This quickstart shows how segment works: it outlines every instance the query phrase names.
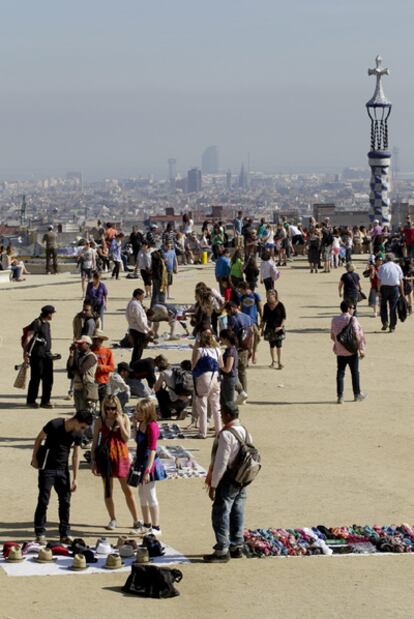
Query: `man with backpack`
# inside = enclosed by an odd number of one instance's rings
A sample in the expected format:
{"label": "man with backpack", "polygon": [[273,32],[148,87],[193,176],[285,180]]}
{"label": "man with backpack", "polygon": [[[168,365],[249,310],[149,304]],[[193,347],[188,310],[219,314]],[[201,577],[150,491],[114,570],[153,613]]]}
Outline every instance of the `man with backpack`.
{"label": "man with backpack", "polygon": [[365,354],[365,337],[362,328],[354,314],[355,310],[355,305],[345,300],[341,303],[340,308],[342,313],[332,319],[330,338],[334,342],[333,351],[337,356],[337,404],[343,404],[344,400],[344,380],[346,367],[348,364],[351,372],[354,397],[354,401],[358,402],[366,399],[366,394],[362,393],[360,388],[359,373],[359,358],[364,358]]}
{"label": "man with backpack", "polygon": [[50,402],[53,383],[53,357],[51,351],[52,340],[51,335],[50,323],[56,310],[52,305],[47,305],[41,308],[40,316],[29,325],[23,329],[22,343],[24,354],[24,363],[29,364],[30,362],[31,374],[27,396],[27,406],[31,408],[38,408],[37,400],[40,383],[42,381],[42,393],[40,406],[43,408],[53,408],[53,404]]}
{"label": "man with backpack", "polygon": [[211,462],[206,482],[209,488],[209,497],[213,501],[212,510],[212,524],[216,539],[213,554],[204,555],[204,561],[210,563],[226,563],[232,558],[242,558],[245,502],[246,498],[246,485],[251,482],[260,470],[260,457],[257,451],[252,445],[252,439],[248,432],[239,422],[239,412],[237,406],[232,402],[226,402],[222,404],[221,412],[223,427],[213,443]]}

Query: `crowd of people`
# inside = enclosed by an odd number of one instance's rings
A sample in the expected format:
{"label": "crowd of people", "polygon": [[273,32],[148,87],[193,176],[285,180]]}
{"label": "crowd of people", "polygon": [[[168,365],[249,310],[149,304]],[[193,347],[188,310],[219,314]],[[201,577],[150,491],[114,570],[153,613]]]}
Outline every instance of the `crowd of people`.
{"label": "crowd of people", "polygon": [[[145,236],[135,227],[129,238],[133,255],[130,275],[142,278],[142,287],[135,288],[125,310],[127,334],[119,343],[132,349],[130,362],[116,363],[102,326],[110,294],[100,275],[114,262],[111,278],[118,279],[123,262],[122,234],[108,223],[103,230],[110,249],[105,260],[93,241],[87,240],[80,255],[83,306],[73,319],[73,338],[66,364],[69,382],[68,399],[72,399],[76,413],[68,420],[54,420],[44,427],[35,442],[32,463],[39,471],[39,499],[35,517],[35,535],[44,542],[46,509],[52,486],[57,490],[60,504],[60,533],[62,541],[68,540],[70,492],[76,489],[80,446],[89,447],[92,473],[102,477],[105,506],[109,516],[108,530],[117,529],[116,510],[113,497],[113,478],[119,480],[132,520],[132,533],[160,535],[160,514],[155,484],[166,476],[157,454],[160,419],[189,419],[200,440],[214,437],[211,465],[206,479],[213,504],[212,521],[216,542],[213,554],[204,556],[207,562],[220,562],[241,556],[246,490],[233,482],[232,471],[241,443],[252,438],[239,421],[239,407],[248,401],[248,367],[257,363],[257,352],[261,337],[269,344],[270,369],[283,370],[282,349],[286,336],[287,310],[274,286],[288,260],[306,248],[312,271],[319,271],[321,260],[326,271],[335,266],[335,237],[345,244],[345,271],[338,284],[341,313],[332,319],[330,335],[337,360],[337,403],[343,404],[345,368],[350,367],[354,400],[360,402],[367,397],[360,387],[359,360],[365,356],[366,340],[356,312],[363,293],[360,279],[351,260],[356,243],[346,246],[348,231],[339,232],[325,221],[320,225],[311,221],[308,229],[283,222],[274,229],[262,220],[257,228],[240,212],[233,222],[233,237],[229,239],[222,224],[204,225],[201,235],[215,265],[216,288],[199,281],[194,288],[194,301],[183,306],[168,303],[178,263],[195,262],[201,258],[194,244],[190,253],[185,242],[196,237],[191,217],[187,216],[179,233],[167,225],[158,243],[154,226]],[[361,250],[376,251],[363,274],[370,283],[369,303],[376,315],[379,300],[382,330],[396,330],[398,305],[404,299],[407,312],[411,311],[412,278],[411,265],[412,244],[406,242],[402,269],[389,251],[384,253],[392,239],[372,232],[381,227],[377,221],[361,243]],[[41,384],[40,407],[53,408],[51,397],[53,382],[53,362],[51,324],[56,308],[47,304],[23,333],[24,361],[32,368],[26,404],[35,409]],[[165,355],[144,356],[150,342],[158,342],[161,321],[169,327],[169,339],[187,338],[193,352],[179,364],[171,364]],[[131,466],[128,442],[133,435],[136,441],[136,454]],[[74,444],[72,482],[67,469],[70,445]],[[43,441],[51,454],[46,464],[39,461]],[[131,479],[136,475],[141,518]],[[177,251],[177,237],[184,237],[182,254]],[[315,237],[320,241],[317,253],[312,243]],[[260,282],[264,289],[264,300],[257,290]],[[128,406],[136,395],[137,406]],[[181,325],[182,335],[177,335],[176,326]]]}

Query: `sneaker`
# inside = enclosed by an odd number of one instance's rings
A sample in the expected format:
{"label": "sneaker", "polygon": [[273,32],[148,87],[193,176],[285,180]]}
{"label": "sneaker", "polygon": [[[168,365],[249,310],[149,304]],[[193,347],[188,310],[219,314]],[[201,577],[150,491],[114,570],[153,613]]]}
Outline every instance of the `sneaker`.
{"label": "sneaker", "polygon": [[277,370],[278,368],[278,370],[282,370],[284,366],[282,365],[284,364],[279,363],[278,366]]}
{"label": "sneaker", "polygon": [[248,397],[247,393],[245,391],[241,391],[236,400],[236,404],[238,405],[242,405],[247,401]]}
{"label": "sneaker", "polygon": [[238,559],[243,558],[243,553],[242,548],[238,547],[237,547],[233,549],[230,549],[230,557],[233,559]]}
{"label": "sneaker", "polygon": [[337,404],[342,404],[344,403],[344,399],[343,396],[339,396],[337,399]]}
{"label": "sneaker", "polygon": [[206,555],[203,556],[203,560],[206,562],[211,563],[227,563],[230,559],[230,554],[228,551],[228,553],[221,555],[214,553]]}
{"label": "sneaker", "polygon": [[117,522],[114,518],[113,520],[111,520],[105,528],[107,530],[115,530],[117,527]]}
{"label": "sneaker", "polygon": [[359,402],[365,400],[367,398],[367,394],[365,393],[360,393],[354,397],[354,401],[357,402]]}
{"label": "sneaker", "polygon": [[150,527],[145,534],[151,534],[155,536],[161,536],[162,534],[162,533],[161,529],[152,527]]}
{"label": "sneaker", "polygon": [[35,539],[35,542],[42,545],[46,545],[47,544],[47,540],[45,535],[41,534],[43,535],[37,535]]}
{"label": "sneaker", "polygon": [[142,536],[148,533],[148,528],[144,526],[143,522],[138,521],[134,523],[132,528],[130,532],[131,535],[140,535]]}
{"label": "sneaker", "polygon": [[278,368],[277,367],[277,363],[273,361],[269,366],[269,368],[274,369]]}
{"label": "sneaker", "polygon": [[60,543],[67,545],[69,545],[73,543],[73,539],[71,536],[65,535],[64,536],[60,536]]}

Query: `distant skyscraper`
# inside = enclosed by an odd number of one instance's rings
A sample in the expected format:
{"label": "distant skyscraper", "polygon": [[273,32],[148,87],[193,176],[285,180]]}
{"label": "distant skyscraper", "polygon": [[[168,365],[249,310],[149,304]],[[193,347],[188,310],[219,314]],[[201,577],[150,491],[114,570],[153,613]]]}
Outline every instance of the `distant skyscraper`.
{"label": "distant skyscraper", "polygon": [[168,159],[169,181],[170,189],[174,191],[175,191],[176,187],[176,175],[177,177],[176,168],[176,159],[174,158],[170,158]]}
{"label": "distant skyscraper", "polygon": [[197,168],[193,168],[188,171],[187,176],[187,193],[196,193],[201,191],[202,183],[202,178],[201,171]]}
{"label": "distant skyscraper", "polygon": [[369,69],[367,74],[376,76],[376,85],[374,95],[366,104],[367,111],[371,121],[371,149],[367,156],[371,169],[370,192],[371,220],[378,219],[380,223],[389,224],[391,219],[390,208],[390,201],[388,196],[389,186],[389,168],[391,160],[391,153],[388,149],[388,119],[391,112],[392,104],[385,96],[382,84],[382,77],[389,74],[389,70],[382,67],[382,57],[376,56],[376,69]]}
{"label": "distant skyscraper", "polygon": [[238,181],[238,185],[240,189],[247,189],[248,185],[248,177],[245,168],[244,163],[242,163],[241,167]]}
{"label": "distant skyscraper", "polygon": [[202,155],[202,163],[201,167],[202,169],[202,173],[207,174],[215,174],[219,172],[218,150],[217,146],[213,145],[206,148]]}
{"label": "distant skyscraper", "polygon": [[231,190],[232,184],[232,177],[231,170],[228,170],[226,174],[226,188],[229,192]]}

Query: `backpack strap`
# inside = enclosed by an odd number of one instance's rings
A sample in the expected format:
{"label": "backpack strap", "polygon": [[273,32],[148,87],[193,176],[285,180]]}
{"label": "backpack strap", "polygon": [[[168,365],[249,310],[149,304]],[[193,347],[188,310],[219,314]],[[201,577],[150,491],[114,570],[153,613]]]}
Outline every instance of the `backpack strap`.
{"label": "backpack strap", "polygon": [[222,432],[227,431],[231,433],[234,436],[241,446],[251,443],[251,438],[247,430],[244,426],[239,426],[241,427],[245,430],[246,434],[246,439],[243,439],[235,429],[233,426],[232,427],[226,428],[222,430]]}

